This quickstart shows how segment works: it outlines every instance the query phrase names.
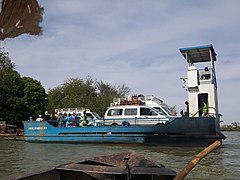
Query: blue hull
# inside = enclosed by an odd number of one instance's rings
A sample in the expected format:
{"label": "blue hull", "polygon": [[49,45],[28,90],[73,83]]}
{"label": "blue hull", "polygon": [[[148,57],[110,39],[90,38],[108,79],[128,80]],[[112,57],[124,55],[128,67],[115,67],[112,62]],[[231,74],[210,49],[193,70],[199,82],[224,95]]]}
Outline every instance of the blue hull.
{"label": "blue hull", "polygon": [[136,144],[152,144],[175,145],[191,145],[195,146],[202,145],[208,145],[218,139],[225,139],[225,136],[221,134],[215,118],[207,117],[199,117],[197,118],[176,118],[172,121],[164,125],[160,126],[105,126],[97,127],[93,126],[87,127],[64,127],[60,128],[52,126],[47,122],[24,122],[24,137],[25,141],[32,142],[44,142],[79,143],[113,143]]}

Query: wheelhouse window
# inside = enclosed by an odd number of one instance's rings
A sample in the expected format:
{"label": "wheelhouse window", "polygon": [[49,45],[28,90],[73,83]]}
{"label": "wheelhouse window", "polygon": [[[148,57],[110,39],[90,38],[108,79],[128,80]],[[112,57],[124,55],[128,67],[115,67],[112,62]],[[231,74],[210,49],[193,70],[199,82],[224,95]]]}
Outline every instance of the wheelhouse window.
{"label": "wheelhouse window", "polygon": [[117,116],[122,115],[123,109],[110,109],[107,114],[109,116]]}
{"label": "wheelhouse window", "polygon": [[137,108],[128,108],[126,109],[125,110],[124,115],[128,116],[129,114],[129,116],[132,115],[137,115]]}

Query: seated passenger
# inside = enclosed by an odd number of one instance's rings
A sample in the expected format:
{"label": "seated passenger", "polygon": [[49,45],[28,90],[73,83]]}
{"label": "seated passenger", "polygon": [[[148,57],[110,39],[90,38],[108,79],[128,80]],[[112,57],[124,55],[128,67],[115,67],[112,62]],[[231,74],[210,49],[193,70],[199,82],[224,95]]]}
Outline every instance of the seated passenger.
{"label": "seated passenger", "polygon": [[35,120],[38,122],[42,122],[43,120],[42,116],[40,114],[39,117]]}
{"label": "seated passenger", "polygon": [[72,125],[73,126],[75,127],[79,125],[78,124],[76,121],[76,115],[75,111],[71,117]]}
{"label": "seated passenger", "polygon": [[66,127],[71,127],[71,123],[72,123],[71,119],[71,115],[70,112],[66,118]]}
{"label": "seated passenger", "polygon": [[80,123],[80,125],[81,127],[86,126],[87,126],[87,124],[86,120],[82,120]]}
{"label": "seated passenger", "polygon": [[64,127],[65,125],[64,126],[64,121],[65,119],[63,114],[61,112],[58,119],[58,127]]}

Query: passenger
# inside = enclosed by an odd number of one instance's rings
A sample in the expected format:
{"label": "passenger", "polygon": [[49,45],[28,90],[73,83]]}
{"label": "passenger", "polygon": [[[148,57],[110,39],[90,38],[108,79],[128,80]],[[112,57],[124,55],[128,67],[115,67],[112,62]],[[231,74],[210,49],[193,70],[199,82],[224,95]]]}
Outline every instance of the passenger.
{"label": "passenger", "polygon": [[38,122],[42,122],[43,120],[42,115],[38,115],[40,116],[35,120]]}
{"label": "passenger", "polygon": [[33,120],[32,116],[30,116],[28,121],[33,121]]}
{"label": "passenger", "polygon": [[183,117],[185,117],[185,115],[183,111],[184,110],[180,111],[180,115]]}
{"label": "passenger", "polygon": [[64,127],[64,121],[65,119],[63,114],[61,113],[59,114],[58,123],[58,127]]}
{"label": "passenger", "polygon": [[80,124],[81,120],[81,116],[77,116],[79,115],[77,113],[75,116],[75,125],[78,127]]}
{"label": "passenger", "polygon": [[76,127],[77,126],[76,117],[76,113],[74,111],[71,117],[72,125],[72,126]]}
{"label": "passenger", "polygon": [[80,124],[80,126],[87,126],[88,122],[87,121],[86,111],[84,111],[83,114]]}
{"label": "passenger", "polygon": [[59,115],[56,111],[54,115],[54,116],[56,120],[59,119]]}
{"label": "passenger", "polygon": [[65,119],[67,117],[67,113],[65,111],[63,115],[64,117]]}
{"label": "passenger", "polygon": [[189,117],[189,105],[188,101],[185,101],[186,108],[185,117]]}
{"label": "passenger", "polygon": [[50,120],[56,120],[55,113],[56,112],[52,112]]}
{"label": "passenger", "polygon": [[71,127],[71,122],[72,124],[71,119],[71,115],[70,112],[66,118],[66,127]]}
{"label": "passenger", "polygon": [[63,117],[63,127],[66,127],[66,122],[67,114],[68,113],[64,112]]}

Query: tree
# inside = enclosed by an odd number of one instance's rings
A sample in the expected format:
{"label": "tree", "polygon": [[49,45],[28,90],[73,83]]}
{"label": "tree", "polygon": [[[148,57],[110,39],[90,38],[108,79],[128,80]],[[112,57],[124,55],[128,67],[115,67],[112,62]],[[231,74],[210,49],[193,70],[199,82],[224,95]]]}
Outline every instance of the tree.
{"label": "tree", "polygon": [[2,48],[0,51],[0,110],[0,118],[2,118],[8,122],[12,124],[16,124],[22,121],[35,114],[40,114],[44,113],[47,104],[46,99],[47,93],[46,95],[45,90],[39,81],[34,80],[29,77],[22,77],[18,72],[13,69],[15,69],[15,65],[8,56],[8,53],[5,53]]}
{"label": "tree", "polygon": [[54,109],[58,108],[69,107],[91,107],[91,104],[94,99],[97,95],[93,86],[93,83],[90,81],[85,81],[79,78],[70,78],[70,79],[61,85],[55,88],[51,89],[48,93],[48,111],[49,109],[51,113]]}
{"label": "tree", "polygon": [[0,48],[0,70],[4,70],[2,69],[9,70],[14,70],[16,66],[14,62],[12,62],[8,55],[8,53],[4,52],[4,49],[2,48]]}
{"label": "tree", "polygon": [[22,79],[24,88],[23,89],[23,93],[24,95],[22,99],[25,107],[25,111],[23,111],[24,116],[25,118],[30,116],[35,115],[43,114],[46,109],[47,105],[47,95],[44,88],[43,87],[40,82],[29,77],[23,77]]}
{"label": "tree", "polygon": [[236,128],[240,126],[240,123],[236,122],[233,122],[232,125],[235,129]]}
{"label": "tree", "polygon": [[94,109],[97,109],[97,112],[101,115],[103,116],[105,111],[110,104],[112,102],[113,98],[119,97],[123,97],[127,95],[130,91],[130,87],[129,89],[125,84],[121,85],[112,85],[106,82],[101,81],[103,80],[97,81],[96,79],[95,84],[95,88],[98,93],[98,97],[96,100],[97,104],[96,102]]}
{"label": "tree", "polygon": [[6,69],[1,69],[0,72],[0,87],[1,85],[0,92],[0,117],[4,118],[5,119],[11,123],[15,121],[20,118],[22,118],[20,110],[23,105],[23,102],[21,98],[23,97],[23,93],[22,88],[23,90],[23,85],[21,77],[16,71],[14,71]]}
{"label": "tree", "polygon": [[100,80],[101,81],[94,80],[89,76],[85,79],[75,78],[71,78],[65,82],[61,85],[55,88],[49,90],[48,95],[48,109],[51,113],[54,109],[59,108],[71,108],[82,107],[90,109],[102,115],[103,115],[106,109],[112,101],[113,97],[118,97],[126,95],[130,90],[127,86],[123,85],[118,85],[113,86]]}

